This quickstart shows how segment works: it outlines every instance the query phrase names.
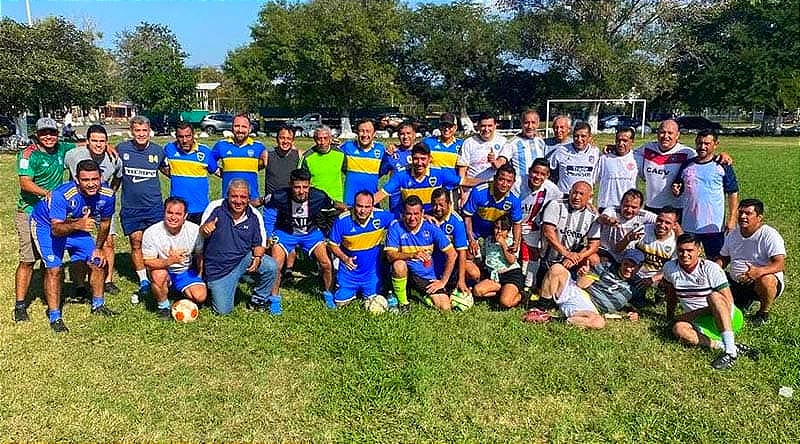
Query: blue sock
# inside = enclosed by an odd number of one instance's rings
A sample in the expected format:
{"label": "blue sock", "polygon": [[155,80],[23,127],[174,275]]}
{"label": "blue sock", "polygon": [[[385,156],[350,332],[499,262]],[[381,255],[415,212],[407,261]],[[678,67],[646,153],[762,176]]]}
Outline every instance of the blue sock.
{"label": "blue sock", "polygon": [[159,301],[157,304],[157,308],[160,309],[166,309],[170,308],[170,304],[169,299],[165,299],[164,301]]}
{"label": "blue sock", "polygon": [[103,305],[104,305],[104,297],[102,296],[93,296],[92,299],[92,309],[95,309]]}
{"label": "blue sock", "polygon": [[282,315],[281,299],[281,295],[273,295],[268,298],[270,313],[274,315]]}
{"label": "blue sock", "polygon": [[61,310],[59,309],[55,309],[53,310],[48,310],[48,314],[49,322],[52,323],[56,321],[61,318]]}
{"label": "blue sock", "polygon": [[325,303],[326,307],[330,309],[336,309],[336,305],[334,301],[334,295],[329,291],[325,291],[323,292],[323,296]]}

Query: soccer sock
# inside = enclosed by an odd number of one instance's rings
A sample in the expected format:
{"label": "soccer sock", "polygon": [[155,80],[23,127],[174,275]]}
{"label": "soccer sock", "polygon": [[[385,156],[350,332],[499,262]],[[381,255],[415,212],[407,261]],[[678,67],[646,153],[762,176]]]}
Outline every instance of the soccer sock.
{"label": "soccer sock", "polygon": [[399,277],[392,277],[392,287],[400,305],[404,305],[408,304],[407,293],[407,277],[397,278]]}
{"label": "soccer sock", "polygon": [[737,356],[737,349],[735,344],[735,340],[733,331],[723,331],[721,335],[723,346],[725,353],[733,356]]}
{"label": "soccer sock", "polygon": [[337,308],[334,300],[334,295],[329,291],[324,291],[323,294],[323,298],[325,302],[327,308],[333,309]]}
{"label": "soccer sock", "polygon": [[55,309],[53,310],[48,310],[48,314],[49,322],[52,323],[56,321],[61,318],[61,310],[59,309]]}
{"label": "soccer sock", "polygon": [[170,304],[169,299],[165,299],[165,300],[157,302],[157,308],[160,309],[165,309],[170,308]]}
{"label": "soccer sock", "polygon": [[146,269],[141,269],[143,270],[137,270],[136,273],[139,279],[141,285],[142,282],[148,281],[147,272],[146,274]]}
{"label": "soccer sock", "polygon": [[100,295],[102,296],[93,296],[92,299],[92,309],[95,309],[103,305],[104,305],[104,296]]}
{"label": "soccer sock", "polygon": [[527,262],[527,267],[523,266],[523,268],[526,272],[525,283],[524,282],[525,287],[529,287],[534,289],[536,275],[538,271],[539,265],[540,264],[539,260],[531,260]]}

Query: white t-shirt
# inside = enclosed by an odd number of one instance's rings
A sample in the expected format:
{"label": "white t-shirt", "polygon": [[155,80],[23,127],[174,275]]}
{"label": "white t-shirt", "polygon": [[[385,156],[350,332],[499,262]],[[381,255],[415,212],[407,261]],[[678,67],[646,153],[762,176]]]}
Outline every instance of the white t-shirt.
{"label": "white t-shirt", "polygon": [[[763,266],[767,265],[772,257],[780,255],[786,255],[784,239],[773,227],[764,224],[750,236],[746,238],[742,236],[739,229],[729,232],[726,236],[720,254],[733,260],[743,260],[757,266]],[[775,275],[783,283],[784,276],[784,272],[780,272]]]}
{"label": "white t-shirt", "polygon": [[[641,210],[629,220],[623,220],[618,206],[606,208],[602,214],[614,218],[619,221],[619,225],[615,226],[600,224],[600,247],[604,249],[619,263],[622,258],[622,253],[616,253],[615,248],[616,244],[629,232],[639,230],[644,230],[646,224],[654,224],[657,216],[653,213],[646,210]],[[630,243],[626,249],[635,247],[635,243]]]}
{"label": "white t-shirt", "polygon": [[540,188],[533,192],[529,191],[525,199],[521,201],[523,220],[521,225],[522,229],[522,237],[526,245],[539,248],[541,216],[539,218],[542,209],[549,202],[556,199],[562,198],[563,194],[555,184],[548,179],[546,179]]}
{"label": "white t-shirt", "polygon": [[193,255],[202,253],[203,249],[203,240],[199,233],[199,226],[189,221],[186,221],[178,234],[174,235],[168,232],[163,222],[159,222],[151,226],[144,231],[142,239],[142,254],[145,259],[165,259],[169,257],[170,250],[185,253],[183,261],[169,266],[169,271],[176,274],[184,272],[190,267]]}
{"label": "white t-shirt", "polygon": [[565,146],[561,146],[555,150],[549,159],[551,170],[558,170],[558,185],[560,190],[564,193],[570,192],[572,185],[579,181],[584,181],[593,186],[596,180],[597,169],[597,165],[600,155],[599,148],[590,145],[582,151],[577,151],[573,143]]}
{"label": "white t-shirt", "polygon": [[[579,251],[587,240],[599,239],[599,227],[595,222],[597,215],[588,206],[582,210],[575,210],[571,208],[566,200],[556,200],[549,203],[545,208],[542,214],[542,224],[554,225],[556,229],[558,240],[565,248],[571,251]],[[544,249],[541,257],[550,263],[559,262],[564,258],[544,238],[542,244]]]}
{"label": "white t-shirt", "polygon": [[623,156],[618,156],[612,153],[606,153],[601,156],[597,166],[598,196],[598,207],[602,208],[606,208],[620,205],[622,196],[627,191],[633,188],[635,189],[638,175],[638,168],[632,151]]}
{"label": "white t-shirt", "polygon": [[649,142],[634,151],[634,156],[636,160],[639,175],[646,183],[645,196],[645,205],[654,208],[662,208],[666,206],[679,207],[680,202],[672,193],[672,184],[676,178],[681,166],[685,161],[696,157],[695,150],[685,145],[678,143],[672,148],[666,152],[661,152],[658,142]]}
{"label": "white t-shirt", "polygon": [[526,138],[519,136],[514,136],[506,145],[505,150],[511,154],[511,162],[516,172],[516,179],[512,191],[515,194],[523,201],[529,193],[527,182],[528,180],[528,170],[535,159],[545,157],[546,153],[546,148],[544,140],[539,137],[530,138]]}
{"label": "white t-shirt", "polygon": [[637,275],[642,278],[649,278],[661,272],[666,262],[676,257],[676,239],[674,232],[670,231],[666,239],[660,240],[656,237],[654,224],[645,224],[644,236],[634,245],[637,249],[644,253],[645,259]]}
{"label": "white t-shirt", "polygon": [[493,138],[489,141],[484,141],[479,135],[475,135],[469,138],[464,141],[457,162],[457,166],[467,167],[466,177],[482,179],[491,179],[495,173],[495,169],[488,160],[489,153],[493,152],[496,159],[502,156],[510,161],[513,155],[507,146],[507,140],[503,135],[495,134]]}
{"label": "white t-shirt", "polygon": [[672,285],[679,300],[684,312],[694,311],[708,306],[708,297],[714,292],[729,286],[725,273],[719,265],[714,262],[701,258],[693,271],[687,272],[674,260],[667,262],[663,269],[664,279]]}

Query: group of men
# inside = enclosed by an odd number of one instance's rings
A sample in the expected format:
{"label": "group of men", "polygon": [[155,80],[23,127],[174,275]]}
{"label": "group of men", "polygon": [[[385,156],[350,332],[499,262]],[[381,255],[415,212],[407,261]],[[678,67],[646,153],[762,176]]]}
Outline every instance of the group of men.
{"label": "group of men", "polygon": [[[60,313],[61,256],[67,250],[76,268],[71,277],[80,290],[87,263],[93,314],[114,315],[105,305],[104,293],[118,291],[113,281],[114,226],[111,222],[117,189],[122,186],[120,220],[131,247],[132,262],[140,287],[130,300],[135,304],[152,292],[160,318],[169,319],[169,289],[225,315],[233,309],[237,284],[245,273],[257,276],[247,306],[255,310],[281,314],[281,278],[292,270],[299,249],[318,265],[325,305],[333,310],[357,299],[389,295],[389,307],[403,313],[410,309],[409,294],[440,310],[450,310],[453,293],[468,294],[482,277],[500,276],[503,291],[475,292],[478,297],[498,296],[498,306],[510,308],[538,293],[539,303],[525,318],[542,321],[555,303],[574,324],[602,329],[605,314],[645,303],[649,287],[666,296],[669,316],[678,300],[684,309],[673,330],[684,341],[724,349],[714,367],[731,367],[739,352],[733,338],[734,301],[743,308],[755,300],[761,304],[752,322],[765,323],[771,303],[782,292],[784,247],[778,232],[763,223],[763,203],[753,199],[738,200],[738,187],[730,156],[718,152],[718,135],[700,131],[693,148],[680,144],[677,122],[666,120],[659,126],[657,140],[633,150],[635,132],[628,128],[617,131],[614,144],[599,148],[593,143],[590,126],[559,115],[553,122],[554,138],[538,137],[539,114],[528,110],[521,115],[522,132],[510,140],[496,133],[496,119],[485,113],[478,118],[478,133],[463,141],[456,138],[457,118],[448,112],[440,117],[439,135],[417,141],[413,124],[400,125],[397,144],[385,145],[375,140],[374,122],[358,121],[356,138],[334,148],[330,129],[323,126],[314,131],[315,146],[301,154],[294,145],[294,131],[287,127],[278,129],[275,148],[268,149],[250,136],[251,123],[245,114],[234,117],[232,135],[209,148],[196,142],[190,125],[178,125],[174,141],[163,148],[151,141],[149,122],[141,116],[131,119],[131,139],[110,148],[104,128],[95,125],[87,131],[88,147],[77,147],[58,141],[56,123],[48,118],[39,119],[35,143],[19,154],[20,199],[16,218],[20,247],[14,320],[27,320],[26,293],[36,258],[43,260],[49,320],[54,331],[67,331]],[[489,250],[519,261],[515,267],[487,270]],[[209,202],[209,176],[222,178],[223,198]],[[170,177],[170,197],[163,202],[158,175]],[[710,314],[720,340],[695,320]],[[510,233],[497,237],[498,221],[506,221]],[[264,194],[257,180],[260,169],[265,169]],[[63,167],[70,169],[70,180],[62,185]],[[522,270],[521,278],[509,278],[511,268]],[[721,269],[731,261],[730,281]],[[644,194],[635,189],[639,180],[644,181]],[[591,203],[597,189],[597,209]]]}

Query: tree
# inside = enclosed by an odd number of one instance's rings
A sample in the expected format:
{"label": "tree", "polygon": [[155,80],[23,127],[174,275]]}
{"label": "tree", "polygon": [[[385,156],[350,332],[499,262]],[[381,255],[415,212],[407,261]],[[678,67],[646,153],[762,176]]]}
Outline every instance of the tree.
{"label": "tree", "polygon": [[136,104],[150,111],[163,112],[185,109],[191,106],[194,96],[195,81],[191,71],[184,66],[187,55],[183,50],[177,38],[166,26],[142,22],[132,31],[123,31],[117,35],[116,46],[116,54],[121,74],[121,87],[127,98]]}
{"label": "tree", "polygon": [[95,45],[96,34],[88,30],[80,30],[74,24],[59,17],[47,17],[30,27],[7,19],[0,20],[0,110],[18,113],[28,110],[50,110],[72,105],[87,107],[103,104],[109,98],[114,79],[108,76],[109,59],[107,54]]}

